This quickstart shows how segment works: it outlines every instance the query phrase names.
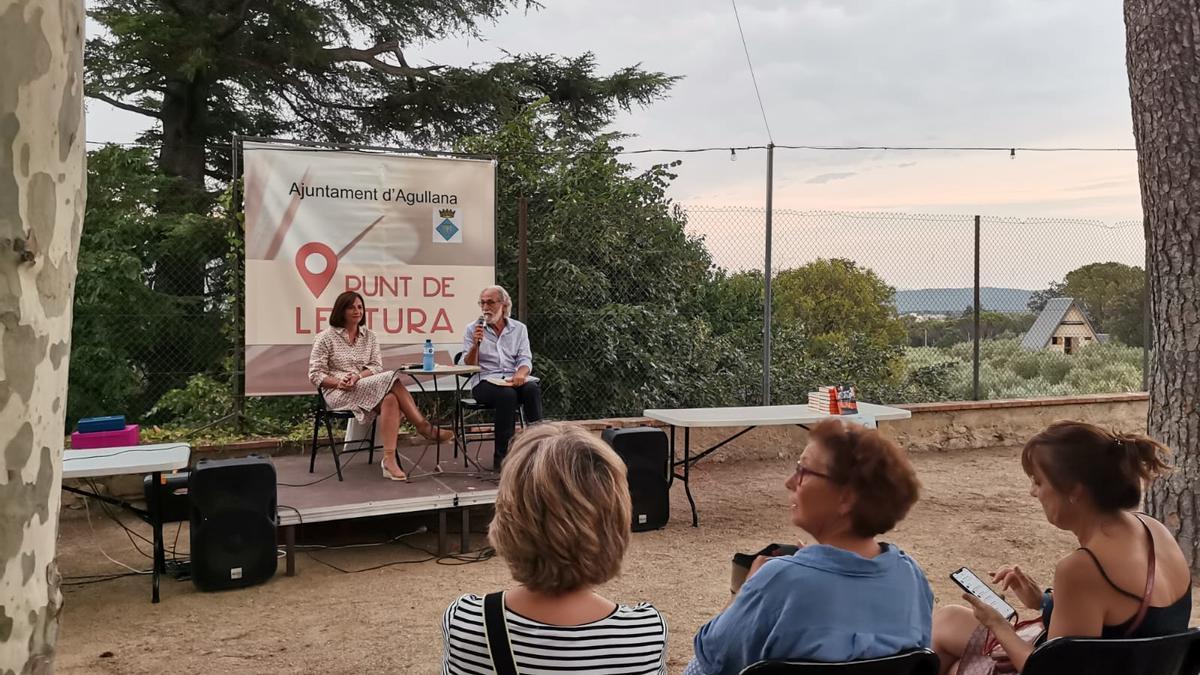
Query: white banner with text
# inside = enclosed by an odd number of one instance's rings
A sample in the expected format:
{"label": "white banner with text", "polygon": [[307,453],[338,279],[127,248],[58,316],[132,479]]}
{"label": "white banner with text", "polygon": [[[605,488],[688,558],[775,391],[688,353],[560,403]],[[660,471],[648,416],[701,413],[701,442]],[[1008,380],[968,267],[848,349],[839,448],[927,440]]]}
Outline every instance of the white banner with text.
{"label": "white banner with text", "polygon": [[309,351],[316,334],[327,328],[334,301],[342,291],[353,290],[364,296],[368,326],[379,337],[385,364],[419,360],[420,345],[428,338],[448,352],[437,359],[445,362],[456,348],[467,325],[477,319],[479,290],[495,282],[495,165],[493,161],[314,149],[278,143],[243,143],[245,194],[245,295],[246,395],[306,394],[314,391],[306,376]]}

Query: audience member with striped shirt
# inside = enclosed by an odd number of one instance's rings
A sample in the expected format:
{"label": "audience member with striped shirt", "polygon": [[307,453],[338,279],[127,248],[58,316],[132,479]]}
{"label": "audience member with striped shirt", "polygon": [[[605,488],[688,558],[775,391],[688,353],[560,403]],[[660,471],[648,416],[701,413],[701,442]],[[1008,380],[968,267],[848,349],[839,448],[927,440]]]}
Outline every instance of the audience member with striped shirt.
{"label": "audience member with striped shirt", "polygon": [[622,605],[602,597],[592,589],[617,575],[630,540],[631,507],[624,464],[609,447],[576,424],[544,424],[529,428],[513,445],[501,477],[488,540],[508,565],[517,586],[489,596],[464,595],[449,605],[443,620],[443,675],[560,675],[574,672],[601,675],[666,675],[667,621],[651,604]]}

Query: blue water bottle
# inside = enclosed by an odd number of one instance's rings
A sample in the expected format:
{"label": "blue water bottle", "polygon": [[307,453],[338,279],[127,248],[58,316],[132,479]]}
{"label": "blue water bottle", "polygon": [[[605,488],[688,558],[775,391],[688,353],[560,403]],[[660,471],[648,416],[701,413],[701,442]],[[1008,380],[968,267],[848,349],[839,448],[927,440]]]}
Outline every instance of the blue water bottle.
{"label": "blue water bottle", "polygon": [[434,355],[435,351],[431,339],[427,338],[424,343],[423,352],[423,369],[426,371],[431,371],[435,369]]}

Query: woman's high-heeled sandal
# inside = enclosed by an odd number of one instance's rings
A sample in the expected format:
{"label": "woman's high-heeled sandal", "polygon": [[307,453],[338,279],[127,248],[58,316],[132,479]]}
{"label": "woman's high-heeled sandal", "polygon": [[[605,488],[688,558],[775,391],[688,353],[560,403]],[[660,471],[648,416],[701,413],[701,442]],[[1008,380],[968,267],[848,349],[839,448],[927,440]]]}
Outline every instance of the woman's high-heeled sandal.
{"label": "woman's high-heeled sandal", "polygon": [[[419,434],[429,440],[433,441],[448,442],[454,439],[454,433],[450,430],[436,427],[430,421],[426,420],[421,425],[414,425]],[[435,429],[437,433],[435,436]]]}
{"label": "woman's high-heeled sandal", "polygon": [[385,465],[385,460],[381,460],[380,467],[384,478],[395,481],[407,481],[407,476],[402,469],[399,476],[396,475],[389,472]]}

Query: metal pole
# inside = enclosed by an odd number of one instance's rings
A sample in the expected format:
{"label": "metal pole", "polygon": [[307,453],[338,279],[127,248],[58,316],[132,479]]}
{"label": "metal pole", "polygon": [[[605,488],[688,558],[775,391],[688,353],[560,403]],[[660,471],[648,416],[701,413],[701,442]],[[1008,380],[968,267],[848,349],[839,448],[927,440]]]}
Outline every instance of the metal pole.
{"label": "metal pole", "polygon": [[767,176],[765,236],[764,285],[763,351],[762,405],[771,405],[771,348],[772,314],[772,276],[773,202],[773,156],[774,146],[773,142],[767,145]]}
{"label": "metal pole", "polygon": [[[245,365],[244,344],[244,302],[245,284],[243,267],[245,253],[244,249],[238,259],[232,262],[236,271],[234,276],[237,286],[233,290],[234,304],[233,319],[238,329],[233,332],[235,336],[232,386],[234,423],[237,428],[241,429],[245,421],[244,408],[245,403],[244,390]],[[238,219],[236,215],[241,209],[241,200],[239,188],[239,161],[238,153],[241,139],[235,131],[232,135],[231,150],[231,190],[230,209],[233,215],[234,234],[245,244],[244,230],[238,233]]]}
{"label": "metal pole", "polygon": [[528,202],[526,197],[520,196],[518,202],[518,298],[517,302],[518,316],[521,321],[528,323],[527,304],[528,274],[528,236],[527,232],[528,218]]}
{"label": "metal pole", "polygon": [[1150,350],[1152,339],[1151,308],[1151,280],[1150,269],[1151,251],[1149,231],[1149,220],[1147,216],[1144,220],[1144,278],[1143,301],[1143,347],[1142,362],[1143,378],[1143,391],[1149,391],[1150,369]]}
{"label": "metal pole", "polygon": [[974,308],[973,362],[973,400],[980,400],[981,396],[980,387],[980,356],[981,300],[980,274],[981,222],[980,215],[975,215],[974,220],[974,298],[973,302]]}

